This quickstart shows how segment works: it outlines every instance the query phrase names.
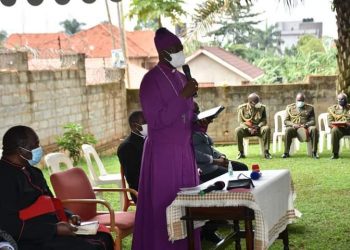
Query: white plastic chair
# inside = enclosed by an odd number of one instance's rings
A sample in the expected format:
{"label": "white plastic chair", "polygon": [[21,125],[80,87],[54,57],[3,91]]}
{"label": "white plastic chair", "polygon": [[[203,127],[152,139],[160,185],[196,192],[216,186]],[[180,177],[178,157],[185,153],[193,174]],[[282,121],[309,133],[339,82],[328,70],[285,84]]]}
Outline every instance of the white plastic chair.
{"label": "white plastic chair", "polygon": [[[319,152],[321,153],[323,152],[324,144],[324,139],[326,139],[327,150],[331,150],[331,130],[328,123],[328,113],[322,113],[318,116],[319,136]],[[346,135],[347,136],[343,136],[340,142],[340,151],[341,151],[343,146],[349,147],[350,136]]]}
{"label": "white plastic chair", "polygon": [[60,168],[61,163],[65,165],[67,170],[68,169],[73,168],[73,164],[71,160],[68,156],[63,153],[57,152],[53,152],[55,153],[50,153],[46,155],[45,155],[44,159],[47,167],[48,167],[50,174],[51,174],[65,170]]}
{"label": "white plastic chair", "polygon": [[320,113],[318,117],[319,138],[319,152],[321,153],[323,152],[324,144],[324,139],[326,139],[326,143],[328,151],[329,150],[331,150],[331,131],[328,124],[328,119],[327,117],[328,113]]}
{"label": "white plastic chair", "polygon": [[[84,144],[82,145],[82,149],[88,168],[88,169],[90,176],[90,180],[93,186],[97,186],[105,184],[116,184],[118,188],[122,188],[122,181],[121,174],[108,174],[99,156],[93,146],[92,146],[88,144]],[[120,207],[123,208],[124,206],[124,201],[123,197],[124,197],[123,193],[120,193]],[[96,172],[91,159],[91,155],[93,157],[98,167],[98,169],[99,173]]]}
{"label": "white plastic chair", "polygon": [[[273,144],[273,153],[277,153],[277,145],[278,147],[278,151],[281,151],[282,147],[282,139],[285,134],[286,126],[285,128],[284,121],[286,117],[286,113],[285,109],[280,111],[276,112],[274,116],[274,123]],[[293,138],[289,154],[292,154],[300,148],[300,142],[297,138]],[[310,141],[308,142],[307,143],[307,147],[308,155],[312,155],[312,148],[311,141]]]}
{"label": "white plastic chair", "polygon": [[258,140],[260,147],[260,153],[263,157],[264,155],[264,145],[261,137],[256,136],[253,136],[249,137],[244,137],[243,140],[244,154],[247,155],[248,155],[249,141],[249,139],[254,138],[258,139]]}
{"label": "white plastic chair", "polygon": [[[96,186],[106,184],[116,184],[120,188],[122,183],[121,179],[121,175],[119,174],[109,174],[107,173],[103,164],[94,147],[88,144],[83,144],[82,146],[82,150],[87,164],[90,176],[94,186]],[[98,167],[99,173],[96,172],[91,159],[91,155],[93,157]]]}
{"label": "white plastic chair", "polygon": [[0,159],[2,156],[2,151],[4,150],[0,149]]}

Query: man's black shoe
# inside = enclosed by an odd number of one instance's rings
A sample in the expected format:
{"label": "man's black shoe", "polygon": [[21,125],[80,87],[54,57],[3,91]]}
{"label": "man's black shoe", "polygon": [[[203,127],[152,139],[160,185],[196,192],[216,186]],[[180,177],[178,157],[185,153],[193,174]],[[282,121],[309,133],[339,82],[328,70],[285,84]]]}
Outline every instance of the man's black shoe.
{"label": "man's black shoe", "polygon": [[243,154],[245,153],[240,152],[237,157],[237,159],[245,158],[247,157]]}
{"label": "man's black shoe", "polygon": [[280,157],[285,158],[289,158],[290,157],[289,153],[285,153]]}
{"label": "man's black shoe", "polygon": [[264,155],[265,158],[268,159],[272,159],[272,156],[271,155],[267,150]]}
{"label": "man's black shoe", "polygon": [[330,158],[333,159],[338,159],[339,158],[339,154],[337,153],[333,153],[332,157]]}
{"label": "man's black shoe", "polygon": [[216,244],[220,242],[222,239],[217,233],[213,232],[214,233],[205,233],[203,236],[204,239],[211,242]]}
{"label": "man's black shoe", "polygon": [[312,154],[312,158],[317,159],[319,159],[319,154],[318,156],[317,152],[313,152]]}

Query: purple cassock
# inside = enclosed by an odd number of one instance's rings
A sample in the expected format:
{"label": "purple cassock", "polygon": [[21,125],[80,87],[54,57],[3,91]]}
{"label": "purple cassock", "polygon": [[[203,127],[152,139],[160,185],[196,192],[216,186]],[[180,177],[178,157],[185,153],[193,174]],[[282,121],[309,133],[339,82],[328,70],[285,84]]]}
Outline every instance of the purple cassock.
{"label": "purple cassock", "polygon": [[[184,75],[178,71],[164,64],[160,63],[145,75],[142,81],[140,89],[140,97],[143,113],[148,125],[148,136],[145,142],[141,169],[135,226],[132,247],[133,250],[166,250],[171,249],[176,250],[187,249],[187,240],[180,240],[172,242],[168,240],[167,226],[166,221],[166,209],[175,198],[180,188],[195,186],[199,183],[197,168],[195,162],[192,140],[193,98],[185,99],[179,95],[187,81]],[[197,244],[199,250],[200,248],[199,235],[197,232]]]}

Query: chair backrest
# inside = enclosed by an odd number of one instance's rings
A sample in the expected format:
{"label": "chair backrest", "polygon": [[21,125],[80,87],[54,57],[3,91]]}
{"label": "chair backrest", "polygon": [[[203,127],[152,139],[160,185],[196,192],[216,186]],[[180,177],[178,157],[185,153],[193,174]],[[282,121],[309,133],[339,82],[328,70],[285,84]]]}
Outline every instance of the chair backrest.
{"label": "chair backrest", "polygon": [[0,150],[0,157],[1,159],[2,155],[3,150],[1,148]]}
{"label": "chair backrest", "polygon": [[[130,206],[136,206],[136,205],[132,199],[129,193],[125,193],[124,191],[123,196],[123,211],[127,211]],[[125,177],[124,170],[123,166],[120,163],[120,170],[121,178],[122,188],[129,188]]]}
{"label": "chair backrest", "polygon": [[[64,171],[55,173],[50,176],[50,180],[53,188],[55,192],[57,198],[61,200],[70,199],[96,199],[95,194],[88,178],[85,172],[80,168],[76,167]],[[88,220],[96,216],[97,212],[97,207],[95,203],[93,204],[69,203],[64,206],[73,212],[73,213],[77,214],[84,220]]]}
{"label": "chair backrest", "polygon": [[67,169],[73,168],[73,164],[71,160],[68,156],[63,153],[57,152],[53,153],[50,153],[46,155],[45,155],[44,159],[47,167],[48,167],[50,174],[62,171],[60,167],[60,165],[61,163],[65,165]]}
{"label": "chair backrest", "polygon": [[283,133],[285,132],[285,128],[284,121],[286,117],[286,112],[285,110],[281,110],[281,111],[276,112],[274,116],[274,130],[275,132],[279,132]]}
{"label": "chair backrest", "polygon": [[318,122],[319,132],[323,132],[324,131],[326,133],[330,133],[330,130],[328,122],[328,113],[323,113],[319,114],[318,118]]}
{"label": "chair backrest", "polygon": [[[87,164],[90,175],[93,179],[94,180],[98,180],[100,175],[107,175],[107,173],[101,160],[94,147],[88,144],[83,144],[82,146],[82,150]],[[92,158],[92,156],[95,161],[98,167],[99,171],[99,173],[96,172],[93,165]]]}

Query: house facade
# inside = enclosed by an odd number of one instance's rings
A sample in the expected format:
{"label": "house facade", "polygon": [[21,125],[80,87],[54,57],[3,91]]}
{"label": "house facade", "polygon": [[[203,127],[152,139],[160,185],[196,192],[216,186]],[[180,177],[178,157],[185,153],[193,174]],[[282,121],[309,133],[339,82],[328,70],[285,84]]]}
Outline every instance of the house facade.
{"label": "house facade", "polygon": [[196,79],[200,86],[232,86],[243,85],[254,81],[263,76],[264,72],[259,68],[229,52],[217,47],[202,47],[197,51],[186,59],[186,63],[190,66],[192,76]]}
{"label": "house facade", "polygon": [[281,44],[281,50],[284,52],[285,48],[289,48],[293,46],[294,45],[296,45],[299,40],[300,37],[304,35],[313,35],[318,38],[322,38],[322,26],[323,28],[322,22],[314,22],[312,18],[307,18],[300,21],[278,22],[277,23],[277,28],[281,33],[281,40],[283,41]]}

